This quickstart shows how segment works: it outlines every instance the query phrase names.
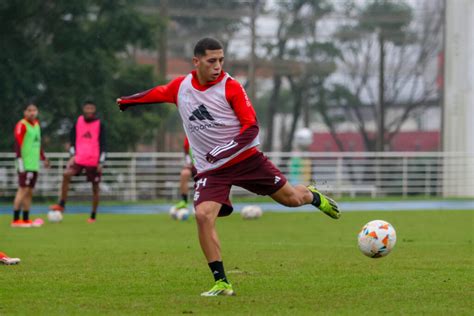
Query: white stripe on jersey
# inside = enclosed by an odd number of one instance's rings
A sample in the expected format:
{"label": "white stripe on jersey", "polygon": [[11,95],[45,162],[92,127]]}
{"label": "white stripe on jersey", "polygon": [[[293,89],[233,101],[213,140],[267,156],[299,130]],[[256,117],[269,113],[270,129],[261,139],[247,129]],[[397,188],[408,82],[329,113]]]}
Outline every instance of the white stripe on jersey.
{"label": "white stripe on jersey", "polygon": [[216,156],[222,152],[233,148],[237,146],[239,144],[232,140],[231,142],[223,146],[219,146],[213,149],[210,153],[211,155]]}

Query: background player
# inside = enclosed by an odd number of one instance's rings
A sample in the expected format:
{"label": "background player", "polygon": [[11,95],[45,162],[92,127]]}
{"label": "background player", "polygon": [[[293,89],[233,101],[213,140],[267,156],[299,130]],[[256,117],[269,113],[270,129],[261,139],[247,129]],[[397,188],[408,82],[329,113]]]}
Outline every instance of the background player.
{"label": "background player", "polygon": [[9,256],[2,252],[0,252],[0,263],[6,265],[12,265],[19,264],[21,260],[18,258],[10,258]]}
{"label": "background player", "polygon": [[185,157],[185,164],[182,169],[180,175],[180,185],[181,201],[174,205],[175,209],[187,208],[188,202],[188,196],[189,190],[188,183],[191,177],[193,177],[197,174],[197,170],[194,166],[192,158],[192,153],[187,136],[184,140],[183,146]]}
{"label": "background player", "polygon": [[[40,166],[40,159],[44,162],[44,167],[49,168],[49,162],[44,153],[41,143],[41,128],[38,119],[38,109],[35,104],[31,103],[26,106],[24,113],[24,118],[16,124],[14,132],[16,160],[16,165],[18,173],[19,185],[14,201],[13,220],[10,227],[36,227],[41,226],[42,221],[32,221],[29,217],[29,212],[31,207],[33,192],[37,179]],[[20,214],[23,210],[23,216],[20,220]]]}
{"label": "background player", "polygon": [[71,157],[63,174],[63,179],[60,199],[58,203],[50,206],[50,210],[64,211],[65,209],[69,186],[72,177],[85,172],[87,177],[87,181],[91,182],[93,194],[92,210],[88,222],[92,223],[96,221],[97,210],[99,203],[99,185],[101,180],[102,168],[106,158],[105,129],[104,125],[100,119],[96,116],[96,104],[92,101],[85,101],[82,107],[83,113],[77,120],[71,131],[70,138],[71,145],[70,150]]}
{"label": "background player", "polygon": [[258,135],[259,129],[254,109],[243,88],[240,84],[223,71],[224,53],[222,44],[213,38],[204,38],[197,43],[194,49],[193,63],[196,69],[186,76],[179,77],[164,86],[159,86],[143,92],[117,99],[120,109],[125,110],[131,105],[167,102],[176,104],[192,149],[194,162],[198,172],[195,181],[194,205],[200,244],[215,280],[215,285],[201,296],[234,295],[233,288],[226,278],[222,261],[220,244],[215,226],[216,217],[230,215],[233,209],[229,196],[232,185],[237,185],[260,195],[268,195],[281,204],[292,207],[311,204],[333,218],[338,219],[340,214],[336,203],[319,192],[312,186],[297,185],[293,186],[289,184],[284,175],[256,148],[259,144]]}

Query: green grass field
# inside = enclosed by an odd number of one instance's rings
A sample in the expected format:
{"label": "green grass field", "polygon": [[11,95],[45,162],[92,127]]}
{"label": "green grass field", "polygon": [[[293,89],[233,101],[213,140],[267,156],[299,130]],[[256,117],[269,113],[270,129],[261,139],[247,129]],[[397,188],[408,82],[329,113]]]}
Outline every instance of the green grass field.
{"label": "green grass field", "polygon": [[[62,224],[48,224],[38,229],[12,229],[8,227],[10,216],[0,216],[0,250],[22,259],[20,266],[0,266],[0,315],[18,314],[29,315],[67,315],[168,314],[230,315],[399,314],[473,315],[474,311],[473,211],[428,211],[424,212],[367,212],[347,213],[337,222],[319,213],[267,213],[258,221],[243,221],[238,213],[218,222],[227,274],[239,296],[233,297],[201,298],[198,294],[212,286],[212,277],[198,245],[194,220],[176,223],[164,215],[102,215],[94,225],[86,224],[87,215],[67,215]],[[388,257],[377,259],[365,258],[357,249],[356,236],[363,224],[374,219],[383,219],[393,223],[399,237],[396,247]]]}

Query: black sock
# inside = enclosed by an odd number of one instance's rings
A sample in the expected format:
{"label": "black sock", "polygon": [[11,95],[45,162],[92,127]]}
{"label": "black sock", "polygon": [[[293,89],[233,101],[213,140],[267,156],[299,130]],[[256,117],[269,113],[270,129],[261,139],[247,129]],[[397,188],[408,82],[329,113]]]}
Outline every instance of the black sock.
{"label": "black sock", "polygon": [[312,200],[311,204],[317,207],[319,207],[321,203],[320,195],[316,193],[312,192],[313,196],[313,202]]}
{"label": "black sock", "polygon": [[91,212],[90,217],[91,219],[95,219],[96,217],[96,212]]}
{"label": "black sock", "polygon": [[13,220],[16,221],[20,220],[20,216],[21,210],[14,210],[13,215]]}
{"label": "black sock", "polygon": [[186,194],[182,194],[181,196],[183,201],[186,203],[188,202],[188,195]]}
{"label": "black sock", "polygon": [[59,204],[61,207],[65,207],[66,201],[65,200],[61,200],[60,199]]}
{"label": "black sock", "polygon": [[28,221],[29,219],[29,210],[23,210],[23,219],[24,221]]}
{"label": "black sock", "polygon": [[222,280],[227,283],[229,283],[228,282],[225,275],[223,263],[222,261],[215,261],[208,264],[214,277],[215,281]]}

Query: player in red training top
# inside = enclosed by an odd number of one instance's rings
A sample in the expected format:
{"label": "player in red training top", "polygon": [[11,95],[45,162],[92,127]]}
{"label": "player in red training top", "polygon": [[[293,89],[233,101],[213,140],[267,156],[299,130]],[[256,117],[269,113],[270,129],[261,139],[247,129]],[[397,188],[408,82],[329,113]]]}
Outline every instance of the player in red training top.
{"label": "player in red training top", "polygon": [[187,208],[188,204],[188,194],[189,192],[188,183],[191,177],[193,177],[198,173],[194,165],[192,156],[192,152],[190,148],[189,142],[186,136],[184,140],[183,146],[185,157],[185,163],[180,173],[180,189],[181,199],[178,203],[174,205],[174,209],[177,210],[183,208]]}
{"label": "player in red training top", "polygon": [[257,148],[259,144],[259,129],[255,111],[242,85],[223,71],[224,57],[223,47],[219,41],[211,38],[204,38],[197,43],[194,49],[193,63],[196,69],[189,74],[175,79],[166,85],[153,88],[144,92],[118,98],[117,103],[122,111],[133,105],[156,103],[173,103],[177,105],[193,154],[193,160],[198,173],[195,179],[195,187],[194,204],[200,244],[215,280],[215,285],[201,296],[234,295],[233,288],[226,278],[221,255],[220,244],[215,226],[216,217],[230,215],[233,209],[229,196],[232,185],[236,185],[260,195],[268,195],[278,203],[292,207],[312,204],[331,217],[337,219],[340,215],[337,204],[311,186],[298,185],[293,186],[288,183],[285,177]]}

